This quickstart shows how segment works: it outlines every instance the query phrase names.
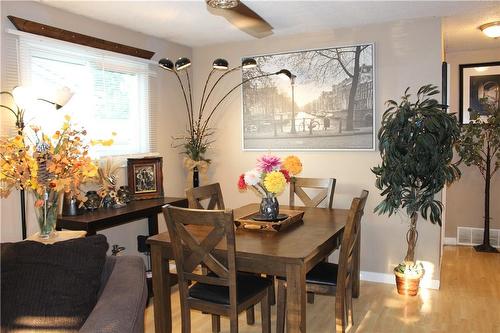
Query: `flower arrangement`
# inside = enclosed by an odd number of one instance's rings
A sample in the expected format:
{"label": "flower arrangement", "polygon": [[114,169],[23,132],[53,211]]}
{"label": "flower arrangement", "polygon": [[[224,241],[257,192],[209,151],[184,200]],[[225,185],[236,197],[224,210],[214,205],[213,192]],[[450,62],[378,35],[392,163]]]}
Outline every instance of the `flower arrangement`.
{"label": "flower arrangement", "polygon": [[[89,146],[83,142],[87,133],[85,129],[75,129],[71,123],[69,116],[65,116],[65,120],[61,128],[51,136],[45,135],[38,126],[31,126],[32,134],[28,135],[25,130],[13,137],[0,139],[0,197],[7,197],[14,188],[30,191],[34,194],[37,217],[41,231],[39,235],[49,237],[55,226],[59,194],[65,192],[71,192],[78,200],[85,201],[85,195],[79,188],[82,183],[93,178],[97,175],[97,167],[93,162],[88,152]],[[113,144],[111,139],[105,142],[105,144]]]}
{"label": "flower arrangement", "polygon": [[298,157],[291,155],[285,158],[283,161],[278,157],[274,155],[264,155],[257,160],[257,167],[240,175],[238,182],[238,188],[243,191],[249,187],[253,188],[261,197],[271,198],[284,191],[286,183],[289,183],[291,178],[299,174],[302,170],[302,163]]}

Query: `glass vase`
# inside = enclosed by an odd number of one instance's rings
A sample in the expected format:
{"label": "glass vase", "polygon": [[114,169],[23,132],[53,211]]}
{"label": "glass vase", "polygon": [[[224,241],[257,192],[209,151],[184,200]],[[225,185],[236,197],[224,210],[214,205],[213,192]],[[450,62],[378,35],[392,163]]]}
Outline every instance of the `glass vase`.
{"label": "glass vase", "polygon": [[43,239],[47,239],[54,236],[56,226],[58,211],[59,192],[50,190],[41,195],[35,192],[35,208],[36,216],[40,231],[39,238]]}
{"label": "glass vase", "polygon": [[263,197],[260,205],[260,209],[259,212],[263,218],[271,220],[276,220],[279,213],[279,204],[277,198],[274,196],[265,196],[267,197]]}

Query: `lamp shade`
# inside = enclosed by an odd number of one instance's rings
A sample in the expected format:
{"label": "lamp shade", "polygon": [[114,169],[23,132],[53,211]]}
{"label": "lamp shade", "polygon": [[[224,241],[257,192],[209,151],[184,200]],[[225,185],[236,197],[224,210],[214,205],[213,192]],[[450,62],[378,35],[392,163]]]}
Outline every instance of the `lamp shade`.
{"label": "lamp shade", "polygon": [[32,104],[35,99],[33,92],[29,88],[22,86],[18,86],[13,89],[12,94],[16,105],[22,109],[26,109],[27,108]]}
{"label": "lamp shade", "polygon": [[66,86],[56,90],[53,96],[50,101],[52,103],[55,105],[56,109],[59,109],[66,105],[73,95],[73,93],[70,88]]}
{"label": "lamp shade", "polygon": [[289,70],[285,69],[281,69],[281,70],[275,73],[278,75],[284,75],[288,77],[290,80],[294,76]]}
{"label": "lamp shade", "polygon": [[500,21],[495,21],[497,22],[492,22],[481,25],[479,28],[485,35],[492,38],[496,38],[500,37]]}
{"label": "lamp shade", "polygon": [[244,58],[242,61],[242,68],[246,69],[253,68],[257,66],[257,63],[255,59],[251,58]]}
{"label": "lamp shade", "polygon": [[169,71],[173,71],[174,67],[174,65],[172,61],[170,59],[166,58],[163,58],[159,60],[159,66],[164,69]]}
{"label": "lamp shade", "polygon": [[219,58],[215,60],[214,60],[213,64],[213,68],[215,69],[222,70],[227,70],[229,66],[228,61],[224,59],[220,58]]}
{"label": "lamp shade", "polygon": [[178,71],[188,68],[191,64],[191,60],[185,57],[181,57],[183,58],[179,58],[175,63],[175,69]]}

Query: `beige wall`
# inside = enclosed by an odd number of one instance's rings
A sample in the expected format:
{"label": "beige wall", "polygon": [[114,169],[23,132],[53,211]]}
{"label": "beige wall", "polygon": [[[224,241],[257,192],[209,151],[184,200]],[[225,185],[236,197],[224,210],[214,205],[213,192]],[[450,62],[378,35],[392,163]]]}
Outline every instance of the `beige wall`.
{"label": "beige wall", "polygon": [[[7,2],[1,1],[1,34],[2,40],[6,35],[6,28],[15,29],[6,18],[8,14],[48,24],[65,29],[137,47],[155,51],[154,61],[166,56],[173,58],[184,56],[191,56],[191,49],[187,47],[111,25],[76,15],[34,2]],[[163,157],[164,188],[167,195],[183,196],[185,181],[185,176],[178,152],[170,147],[170,137],[178,132],[185,122],[183,113],[177,110],[183,110],[183,100],[179,92],[175,77],[159,70],[158,84],[159,102],[160,113],[159,111],[158,151]],[[21,240],[21,230],[18,193],[14,192],[9,198],[0,200],[1,217],[0,226],[0,236],[1,242]],[[136,253],[136,234],[147,234],[147,220],[143,220],[102,231],[106,235],[110,244],[121,244],[127,248],[127,253]],[[32,214],[30,214],[28,224],[28,235],[37,231],[37,226]],[[126,183],[125,176],[125,170],[123,168],[121,181]],[[165,230],[164,223],[160,220],[160,230]],[[4,75],[4,65],[2,61],[2,78]],[[2,42],[2,56],[5,50]],[[26,209],[31,213],[30,205]],[[2,115],[6,114],[2,110]]]}
{"label": "beige wall", "polygon": [[[445,237],[456,237],[458,226],[483,228],[484,224],[484,181],[477,167],[461,165],[462,176],[460,180],[448,187],[446,204],[447,206],[445,232]],[[464,64],[479,63],[495,61],[500,61],[500,48],[458,52],[446,52],[446,60],[450,66],[450,111],[458,114],[459,108],[459,65]],[[497,173],[492,180],[491,187],[490,212],[491,220],[490,228],[500,229],[500,206],[498,203],[500,199],[500,177]]]}
{"label": "beige wall", "polygon": [[[273,38],[241,43],[233,43],[197,48],[193,50],[194,64],[194,75],[198,84],[198,92],[211,66],[211,61],[218,57],[227,58],[231,64],[236,65],[242,56],[345,45],[353,43],[375,42],[376,74],[376,123],[379,128],[385,100],[399,97],[406,87],[410,86],[415,89],[424,84],[431,83],[440,84],[441,70],[441,30],[439,18],[418,20],[395,22],[377,25],[300,35],[284,38]],[[290,152],[299,155],[304,165],[303,177],[337,177],[337,185],[334,203],[335,207],[348,207],[353,196],[359,194],[362,188],[367,188],[370,192],[363,224],[362,261],[362,271],[384,273],[391,273],[394,266],[403,259],[405,248],[404,236],[408,226],[406,217],[400,216],[388,217],[375,215],[372,210],[381,199],[374,185],[375,177],[369,169],[380,162],[379,152],[328,152]],[[210,179],[221,183],[227,207],[236,207],[245,203],[259,201],[253,193],[239,193],[236,184],[239,174],[253,167],[260,152],[244,152],[241,148],[241,106],[240,93],[236,93],[224,106],[213,125],[217,128],[217,137],[209,156],[213,161],[210,168]],[[417,251],[417,258],[428,263],[427,279],[439,279],[439,271],[440,231],[439,227],[422,220],[419,225],[420,236]],[[238,83],[241,78],[239,74],[234,74],[221,91],[227,91],[229,87]],[[278,199],[285,204],[288,200],[285,194]],[[280,156],[288,154],[281,151]]]}

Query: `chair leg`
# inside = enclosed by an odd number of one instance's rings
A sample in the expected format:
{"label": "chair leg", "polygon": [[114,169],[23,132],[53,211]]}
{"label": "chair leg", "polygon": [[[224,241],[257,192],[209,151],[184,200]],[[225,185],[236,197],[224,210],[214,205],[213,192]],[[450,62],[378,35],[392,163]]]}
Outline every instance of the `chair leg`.
{"label": "chair leg", "polygon": [[246,320],[248,325],[254,325],[255,321],[254,306],[252,306],[246,310]]}
{"label": "chair leg", "polygon": [[315,297],[314,293],[310,292],[308,292],[307,295],[307,303],[312,304],[314,304],[314,295]]}
{"label": "chair leg", "polygon": [[266,292],[266,293],[265,297],[261,300],[261,313],[262,329],[262,333],[271,333],[271,308],[270,301],[272,289],[273,288],[269,287]]}
{"label": "chair leg", "polygon": [[230,333],[238,333],[238,316],[236,313],[234,316],[230,316]]}
{"label": "chair leg", "polygon": [[181,329],[182,333],[190,333],[191,331],[190,313],[190,309],[188,306],[184,305],[181,304]]}
{"label": "chair leg", "polygon": [[285,324],[286,310],[286,292],[285,281],[281,280],[278,279],[277,305],[277,333],[284,333]]}
{"label": "chair leg", "polygon": [[212,333],[219,333],[220,331],[220,316],[218,315],[213,315],[212,313]]}

